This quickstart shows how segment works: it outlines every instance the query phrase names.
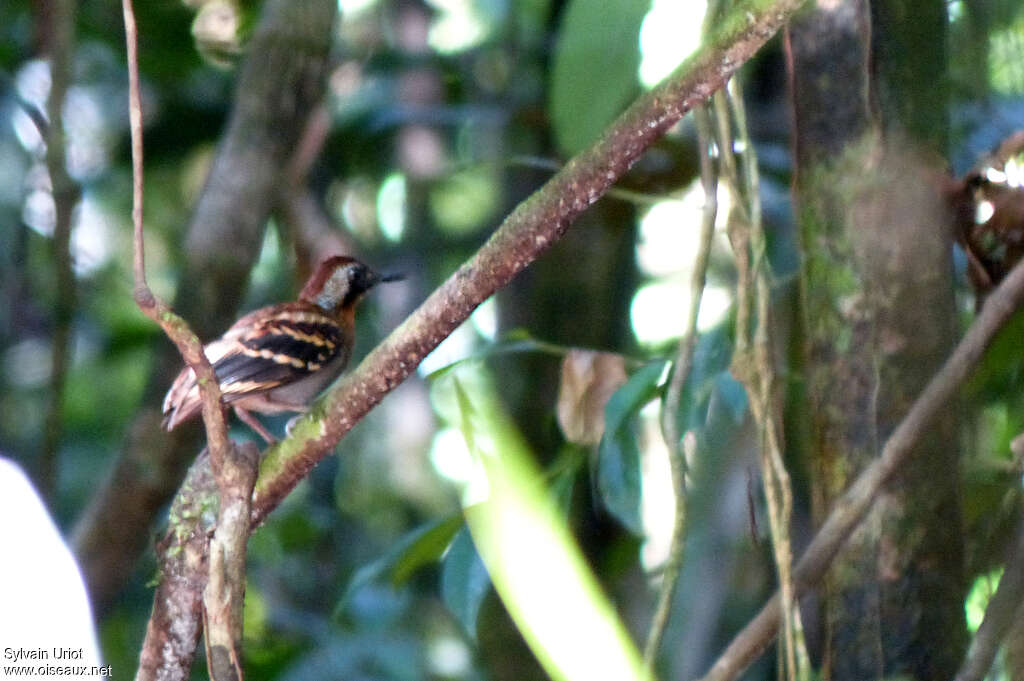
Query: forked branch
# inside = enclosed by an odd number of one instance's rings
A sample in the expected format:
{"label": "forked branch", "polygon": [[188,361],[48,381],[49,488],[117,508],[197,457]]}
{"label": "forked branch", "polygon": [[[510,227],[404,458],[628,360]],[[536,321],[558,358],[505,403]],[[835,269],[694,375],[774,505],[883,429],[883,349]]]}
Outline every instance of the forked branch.
{"label": "forked branch", "polygon": [[[151,292],[146,280],[144,255],[142,114],[139,81],[136,24],[131,0],[122,0],[129,73],[129,103],[133,180],[133,252],[134,298],[141,311],[158,324],[175,344],[185,361],[198,378],[211,467],[218,490],[218,523],[213,539],[214,558],[206,559],[210,549],[206,533],[199,528],[182,538],[185,552],[164,552],[161,556],[164,578],[157,590],[154,608],[140,660],[138,679],[155,678],[166,663],[170,639],[179,631],[187,631],[184,637],[178,636],[176,649],[187,653],[181,664],[173,664],[174,672],[187,672],[198,629],[196,625],[197,591],[207,582],[203,600],[211,677],[215,679],[241,679],[240,651],[245,557],[252,490],[256,471],[256,452],[249,449],[238,450],[228,438],[219,382],[199,340],[185,321]],[[190,563],[181,563],[178,559],[182,554],[196,559]],[[195,568],[206,564],[209,569],[209,580],[204,570]]]}

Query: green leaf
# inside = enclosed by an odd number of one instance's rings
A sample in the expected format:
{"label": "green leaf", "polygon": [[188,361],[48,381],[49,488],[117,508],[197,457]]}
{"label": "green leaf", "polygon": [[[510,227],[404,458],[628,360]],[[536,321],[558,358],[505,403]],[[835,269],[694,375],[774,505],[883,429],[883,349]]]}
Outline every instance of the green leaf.
{"label": "green leaf", "polygon": [[[601,589],[547,490],[522,437],[503,410],[495,387],[486,380],[477,380],[457,389],[463,422],[474,420],[476,437],[470,447],[480,466],[482,488],[486,488],[486,499],[464,511],[473,542],[507,610],[541,665],[554,681],[574,681],[578,679],[611,678],[627,681],[647,681],[650,677],[625,628]],[[458,590],[473,595],[460,620],[474,622],[479,607],[481,586]],[[457,556],[461,548],[454,545],[449,556]]]}
{"label": "green leaf", "polygon": [[[732,357],[731,331],[733,320],[729,318],[716,327],[701,334],[697,342],[692,361],[690,372],[685,383],[676,418],[681,432],[692,430],[700,431],[704,428],[708,415],[708,410],[711,398],[724,374],[731,381],[729,369]],[[742,397],[742,408],[737,401],[739,399],[732,391],[732,385],[723,385],[723,389],[728,391],[727,399],[735,414],[738,409],[742,413],[746,410],[745,393]]]}
{"label": "green leaf", "polygon": [[561,151],[570,157],[594,141],[605,127],[618,116],[639,90],[637,74],[640,58],[638,37],[642,22],[650,8],[650,0],[571,0],[565,12],[555,50],[550,89],[550,106],[556,140]]}
{"label": "green leaf", "polygon": [[742,423],[747,413],[748,403],[748,397],[745,387],[733,377],[729,371],[723,371],[714,379],[714,394],[727,409],[736,424]]}
{"label": "green leaf", "polygon": [[418,570],[426,565],[437,562],[452,543],[453,538],[464,525],[463,514],[454,514],[417,528],[403,537],[381,558],[359,569],[350,581],[338,609],[343,609],[354,594],[370,583],[384,581],[396,588],[403,585]]}
{"label": "green leaf", "polygon": [[454,379],[453,384],[460,416],[459,428],[462,432],[470,451],[476,450],[476,442],[475,431],[472,418],[474,412],[472,403],[461,381]]}
{"label": "green leaf", "polygon": [[556,506],[561,512],[564,519],[569,518],[576,481],[582,462],[586,462],[586,452],[582,447],[568,444],[548,475],[550,494]]}
{"label": "green leaf", "polygon": [[641,408],[657,396],[667,361],[659,360],[648,364],[633,374],[630,378],[610,399],[605,409],[605,432],[598,450],[597,486],[599,494],[607,510],[634,534],[642,534],[640,506],[642,494],[640,472],[640,452],[632,426],[633,420]]}
{"label": "green leaf", "polygon": [[478,553],[468,530],[464,526],[452,543],[442,565],[441,586],[443,602],[460,623],[470,638],[476,641],[476,623],[480,608],[484,599],[489,592],[491,584],[489,575]]}
{"label": "green leaf", "polygon": [[1020,339],[1024,337],[1024,312],[1018,312],[1006,323],[993,340],[978,367],[973,373],[968,383],[966,393],[966,400],[993,401],[997,402],[1003,400],[1005,396],[1017,393],[1024,382],[1024,354],[1020,350],[1021,344]]}

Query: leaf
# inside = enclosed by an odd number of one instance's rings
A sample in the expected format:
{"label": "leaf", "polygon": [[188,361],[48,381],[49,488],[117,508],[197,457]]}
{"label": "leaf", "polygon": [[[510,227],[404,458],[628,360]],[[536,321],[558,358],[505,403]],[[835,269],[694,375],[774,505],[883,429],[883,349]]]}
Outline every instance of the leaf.
{"label": "leaf", "polygon": [[993,401],[1000,401],[1008,394],[1017,393],[1024,382],[1024,355],[1021,351],[1021,338],[1024,338],[1024,312],[1018,312],[1007,322],[994,338],[978,367],[973,373],[967,385],[966,400]]}
{"label": "leaf", "polygon": [[419,569],[429,564],[438,562],[449,547],[457,532],[465,526],[463,516],[460,512],[419,527],[405,535],[383,556],[377,560],[360,568],[352,578],[339,604],[339,610],[344,608],[354,595],[361,589],[371,583],[385,581],[394,588],[402,586]]}
{"label": "leaf", "polygon": [[714,379],[714,395],[728,410],[736,424],[742,423],[747,413],[748,403],[748,397],[745,387],[733,377],[729,371],[723,371]]}
{"label": "leaf", "polygon": [[483,601],[490,589],[490,578],[467,529],[463,527],[457,535],[443,561],[441,580],[441,590],[444,603],[460,623],[470,638],[476,641],[476,621]]}
{"label": "leaf", "polygon": [[411,635],[393,632],[355,632],[325,634],[318,639],[317,645],[307,647],[306,651],[296,651],[295,657],[282,671],[257,678],[273,678],[279,681],[305,681],[309,679],[335,679],[358,680],[373,679],[381,681],[416,681],[427,677],[420,645]]}
{"label": "leaf", "polygon": [[557,420],[567,440],[572,443],[584,445],[596,445],[600,442],[605,426],[605,408],[612,394],[626,382],[625,358],[619,354],[576,349],[571,349],[562,361],[557,410]]}
{"label": "leaf", "polygon": [[633,374],[629,379],[609,400],[605,410],[605,432],[598,451],[597,485],[600,496],[607,510],[632,532],[638,535],[642,533],[640,505],[642,495],[640,471],[640,453],[632,427],[632,421],[641,408],[658,394],[666,361],[658,360],[648,364]]}
{"label": "leaf", "polygon": [[543,480],[548,490],[548,494],[555,506],[561,513],[561,518],[568,523],[570,519],[573,499],[577,480],[583,468],[591,457],[591,450],[571,443],[564,443],[554,460],[543,472]]}
{"label": "leaf", "polygon": [[[465,512],[469,532],[496,590],[523,637],[551,679],[558,681],[605,678],[639,681],[650,678],[624,626],[605,596],[543,483],[543,477],[534,464],[522,436],[504,412],[495,387],[485,380],[468,382],[458,389],[462,420],[475,422],[475,437],[471,449],[479,461],[487,498]],[[453,594],[468,594],[464,607],[456,601],[461,621],[474,624],[482,596],[481,581],[455,580]],[[463,547],[457,539],[449,554],[454,562]],[[462,588],[460,582],[469,582],[469,588]]]}
{"label": "leaf", "polygon": [[470,448],[479,463],[486,498],[464,512],[474,548],[474,559],[464,558],[471,548],[458,537],[444,562],[470,568],[453,572],[451,581],[445,579],[445,600],[472,634],[484,590],[482,569],[473,572],[477,553],[521,635],[551,678],[557,681],[604,678],[640,681],[650,678],[625,627],[604,595],[552,499],[522,437],[503,410],[496,387],[487,380],[467,381],[465,385],[455,378],[462,423],[474,422],[474,436]]}
{"label": "leaf", "polygon": [[640,59],[638,38],[642,22],[650,8],[650,0],[571,0],[565,12],[555,49],[550,88],[550,108],[557,145],[565,155],[571,156],[593,142],[604,128],[616,117],[635,96],[639,88],[637,73]]}
{"label": "leaf", "polygon": [[476,438],[472,418],[474,411],[471,401],[461,381],[455,378],[453,384],[460,416],[459,427],[466,441],[468,449],[473,452],[476,448]]}
{"label": "leaf", "polygon": [[732,348],[731,337],[732,319],[727,320],[699,336],[693,357],[690,372],[684,387],[676,417],[681,432],[692,430],[700,431],[706,423],[710,401],[720,377],[724,374],[730,377],[729,370],[732,357]]}

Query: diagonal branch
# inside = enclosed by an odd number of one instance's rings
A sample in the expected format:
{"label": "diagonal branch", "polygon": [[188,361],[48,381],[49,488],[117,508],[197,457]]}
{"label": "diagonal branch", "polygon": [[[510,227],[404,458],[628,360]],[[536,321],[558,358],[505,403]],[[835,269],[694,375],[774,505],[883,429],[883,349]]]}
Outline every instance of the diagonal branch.
{"label": "diagonal branch", "polygon": [[426,355],[466,319],[475,308],[503,286],[561,237],[572,221],[609,189],[653,142],[717,89],[781,27],[803,0],[751,0],[738,6],[721,22],[706,46],[677,69],[665,82],[636,101],[590,148],[578,155],[531,197],[519,205],[478,252],[443,283],[410,317],[328,393],[295,428],[292,436],[269,451],[262,465],[253,503],[253,523],[259,523],[323,457],[327,456],[345,433],[389,392],[411,374]]}
{"label": "diagonal branch", "polygon": [[[1024,302],[1024,265],[1018,265],[994,292],[964,337],[940,370],[930,381],[886,443],[881,456],[864,471],[841,497],[795,567],[793,573],[795,597],[799,597],[822,578],[848,537],[864,517],[881,489],[907,462],[921,439],[934,424],[936,419],[955,397],[960,387],[976,366],[996,335]],[[701,681],[724,681],[735,679],[765,650],[777,634],[780,618],[780,602],[777,592],[733,640]]]}
{"label": "diagonal branch", "polygon": [[[682,65],[665,83],[640,99],[587,151],[579,155],[528,200],[520,204],[476,255],[461,267],[355,369],[330,390],[294,428],[290,437],[267,451],[254,492],[251,515],[253,526],[262,521],[321,458],[327,455],[346,432],[391,390],[414,371],[420,362],[478,306],[548,248],[588,206],[597,200],[635,162],[647,147],[718,88],[777,31],[803,0],[749,0],[725,20],[705,49]],[[154,613],[165,603],[186,603],[191,609],[181,609],[184,627],[190,632],[198,626],[195,606],[205,585],[201,579],[185,578],[165,581],[169,590],[157,594]],[[170,559],[182,553],[174,550],[174,537],[191,538],[201,532],[199,516],[174,519],[173,530],[161,554]],[[179,673],[190,666],[192,653],[181,646],[169,651],[162,668],[175,671],[167,678],[184,678]],[[201,472],[210,465],[201,458],[193,465],[189,479],[204,479]],[[143,666],[157,653],[147,645],[143,652]],[[183,487],[177,505],[197,492]]]}

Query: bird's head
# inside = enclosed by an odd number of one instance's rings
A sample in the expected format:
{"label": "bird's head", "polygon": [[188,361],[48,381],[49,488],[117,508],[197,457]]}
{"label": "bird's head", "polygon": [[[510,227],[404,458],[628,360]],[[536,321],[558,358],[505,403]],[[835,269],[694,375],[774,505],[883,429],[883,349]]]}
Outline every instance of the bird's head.
{"label": "bird's head", "polygon": [[316,305],[331,314],[336,314],[342,309],[355,305],[365,293],[378,284],[401,279],[400,275],[381,275],[368,266],[353,258],[346,256],[332,256],[322,261],[301,291],[299,298]]}

